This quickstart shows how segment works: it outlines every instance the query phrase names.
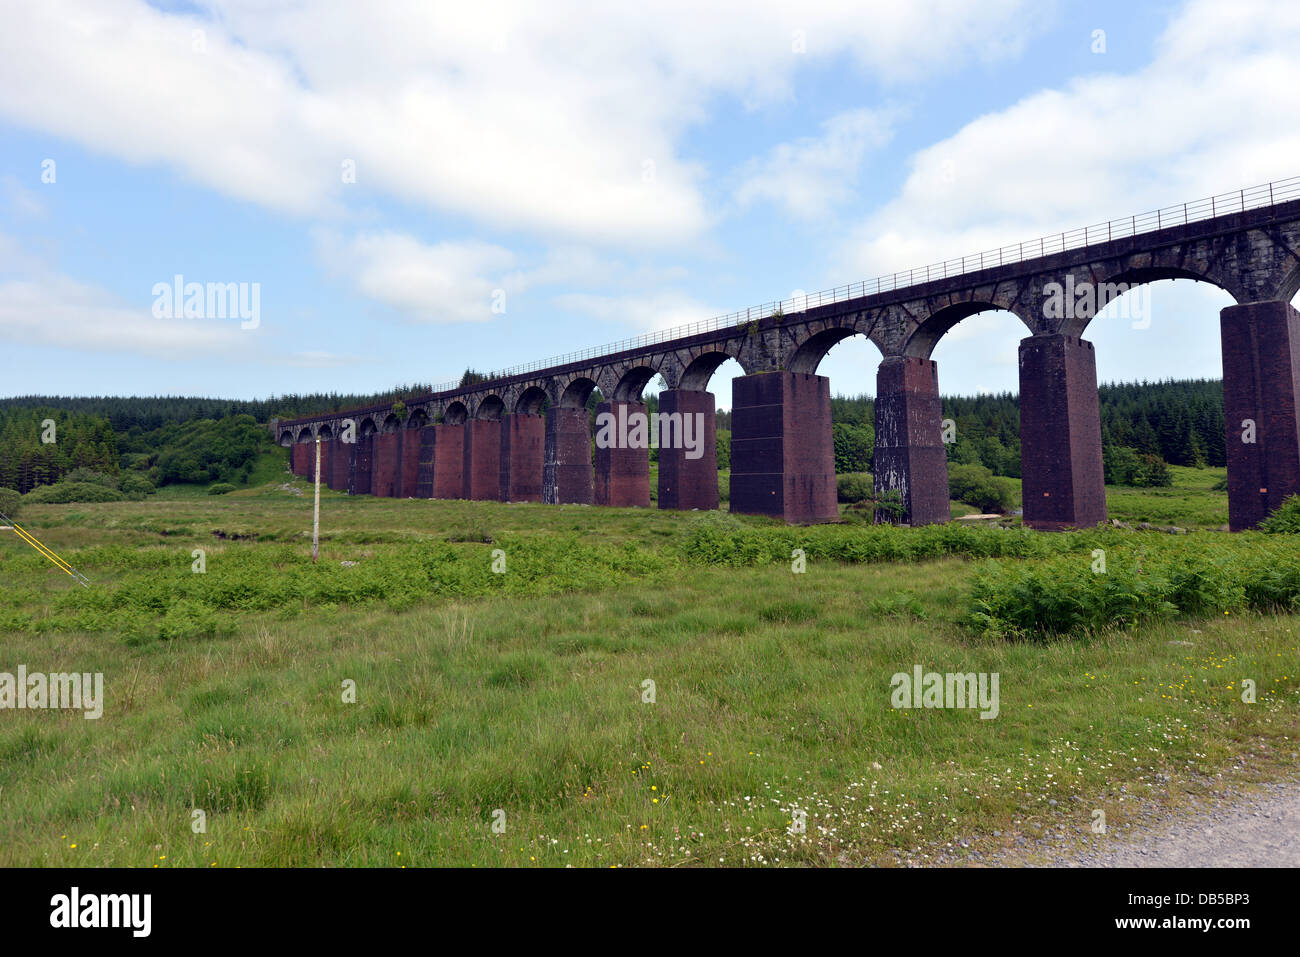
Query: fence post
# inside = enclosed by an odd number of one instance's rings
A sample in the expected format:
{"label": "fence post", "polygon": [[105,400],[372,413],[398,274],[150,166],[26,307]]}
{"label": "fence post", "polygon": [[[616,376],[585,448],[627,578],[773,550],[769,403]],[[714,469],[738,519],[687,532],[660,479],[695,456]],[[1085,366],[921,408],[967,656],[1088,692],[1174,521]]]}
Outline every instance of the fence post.
{"label": "fence post", "polygon": [[315,438],[315,478],[314,501],[312,558],[313,564],[317,563],[319,547],[319,539],[320,483],[320,438],[318,433]]}

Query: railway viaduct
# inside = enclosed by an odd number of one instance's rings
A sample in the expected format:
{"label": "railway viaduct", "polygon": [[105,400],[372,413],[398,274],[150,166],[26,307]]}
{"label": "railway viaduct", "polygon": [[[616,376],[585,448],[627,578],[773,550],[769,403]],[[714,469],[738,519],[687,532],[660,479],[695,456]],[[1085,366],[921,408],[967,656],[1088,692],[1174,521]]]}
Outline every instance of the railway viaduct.
{"label": "railway viaduct", "polygon": [[1190,279],[1215,284],[1236,300],[1220,314],[1231,529],[1250,528],[1300,487],[1300,314],[1289,304],[1300,288],[1300,182],[1298,177],[1034,240],[499,372],[471,385],[450,384],[407,402],[404,417],[387,404],[271,423],[279,444],[292,448],[294,473],[311,474],[317,437],[322,442],[322,477],[329,487],[361,495],[649,506],[649,448],[597,447],[594,458],[586,404],[594,388],[605,398],[598,411],[645,411],[641,392],[656,374],[663,377],[660,413],[704,413],[704,455],[691,459],[682,448],[660,448],[658,507],[709,510],[719,507],[711,376],[724,361],[735,358],[746,374],[733,380],[731,511],[773,515],[795,524],[837,519],[828,378],[816,374],[820,361],[835,344],[855,334],[871,339],[884,356],[877,372],[875,473],[876,493],[896,490],[912,525],[947,521],[950,515],[937,366],[930,356],[943,335],[961,320],[990,309],[1009,310],[1025,324],[1019,359],[1024,523],[1041,530],[1091,526],[1106,519],[1096,367],[1093,345],[1081,337],[1097,311],[1133,286],[1164,279]]}

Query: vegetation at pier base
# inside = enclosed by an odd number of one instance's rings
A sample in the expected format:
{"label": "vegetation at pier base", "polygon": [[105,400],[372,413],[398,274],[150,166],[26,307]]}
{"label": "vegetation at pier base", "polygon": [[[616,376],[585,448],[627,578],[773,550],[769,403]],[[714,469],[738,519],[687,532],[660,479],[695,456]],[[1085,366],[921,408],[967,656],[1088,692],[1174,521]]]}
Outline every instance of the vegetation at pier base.
{"label": "vegetation at pier base", "polygon": [[[1055,830],[1093,842],[1091,808],[1105,808],[1110,834],[1118,834],[1153,802],[1168,807],[1208,787],[1267,779],[1295,766],[1300,727],[1300,561],[1289,535],[1195,530],[1185,535],[1111,527],[1047,535],[1004,523],[900,528],[862,520],[794,529],[760,517],[478,502],[389,500],[322,491],[321,562],[311,564],[309,485],[282,472],[267,482],[209,498],[205,486],[169,486],[139,501],[24,505],[24,524],[92,581],[85,590],[12,535],[0,532],[0,644],[31,671],[97,670],[105,675],[104,716],[8,710],[0,729],[0,866],[752,865],[893,863],[995,850]],[[928,671],[999,673],[1000,712],[891,708],[891,677],[919,665]],[[1154,495],[1181,525],[1222,506],[1214,469],[1174,468],[1171,489],[1110,489],[1123,504]],[[807,811],[806,834],[789,833],[794,810]],[[193,834],[191,810],[205,810],[208,832]],[[206,550],[206,573],[193,572],[193,549]],[[1277,525],[1295,521],[1294,501],[1278,512]],[[342,700],[343,681],[355,681],[356,703]],[[1243,679],[1255,683],[1257,702],[1243,701]],[[491,829],[496,809],[505,812],[506,833]]]}
{"label": "vegetation at pier base", "polygon": [[1300,534],[1300,495],[1289,496],[1276,511],[1261,523],[1260,529],[1266,533],[1277,534]]}

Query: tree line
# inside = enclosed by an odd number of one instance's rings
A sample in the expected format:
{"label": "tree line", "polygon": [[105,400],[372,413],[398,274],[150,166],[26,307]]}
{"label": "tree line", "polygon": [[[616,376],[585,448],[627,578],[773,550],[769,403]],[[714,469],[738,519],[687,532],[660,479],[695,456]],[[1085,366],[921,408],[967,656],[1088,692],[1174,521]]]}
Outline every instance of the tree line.
{"label": "tree line", "polygon": [[[177,482],[237,482],[248,477],[256,457],[275,443],[258,423],[406,400],[428,393],[429,386],[411,385],[369,395],[335,393],[295,394],[260,400],[231,400],[195,397],[23,397],[0,399],[0,486],[25,492],[38,485],[52,483],[74,468],[87,468],[113,475],[120,469],[143,472],[156,486]],[[1225,422],[1220,381],[1202,379],[1101,385],[1099,395],[1107,483],[1155,486],[1168,483],[1167,464],[1223,466],[1226,462]],[[997,475],[1020,477],[1019,397],[1009,393],[942,398],[943,417],[952,420],[956,441],[946,446],[952,464],[984,466]],[[836,472],[841,474],[871,471],[874,451],[874,398],[837,396],[830,401]],[[731,412],[718,411],[719,468],[729,468]],[[43,422],[53,419],[58,441],[41,442]],[[586,405],[593,420],[600,390],[593,390]],[[463,380],[467,385],[483,378],[476,370],[466,370]],[[658,410],[657,396],[645,396],[649,413]]]}

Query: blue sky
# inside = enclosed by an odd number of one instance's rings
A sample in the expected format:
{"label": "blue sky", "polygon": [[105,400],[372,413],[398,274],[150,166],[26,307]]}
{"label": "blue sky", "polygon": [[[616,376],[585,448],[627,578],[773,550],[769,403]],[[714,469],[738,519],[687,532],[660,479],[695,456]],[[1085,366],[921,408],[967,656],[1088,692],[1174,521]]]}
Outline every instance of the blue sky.
{"label": "blue sky", "polygon": [[[258,4],[251,0],[150,5],[134,0],[50,0],[6,11],[0,47],[0,394],[193,394],[250,398],[299,391],[375,392],[403,382],[454,380],[465,367],[501,368],[1066,229],[1296,174],[1300,134],[1291,123],[1300,14],[1292,4],[1101,3],[929,0],[899,4],[660,3],[590,10],[579,4]],[[1217,311],[1232,300],[1206,284],[1167,282],[1151,288],[1149,329],[1103,314],[1089,330],[1102,380],[1220,375]],[[935,349],[943,392],[1016,391],[1017,319],[989,312],[961,322]],[[258,284],[259,320],[155,316],[156,284],[185,281]],[[836,393],[872,393],[877,350],[857,338],[837,346],[820,366]],[[711,383],[722,407],[730,406],[729,363]]]}

